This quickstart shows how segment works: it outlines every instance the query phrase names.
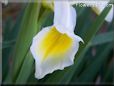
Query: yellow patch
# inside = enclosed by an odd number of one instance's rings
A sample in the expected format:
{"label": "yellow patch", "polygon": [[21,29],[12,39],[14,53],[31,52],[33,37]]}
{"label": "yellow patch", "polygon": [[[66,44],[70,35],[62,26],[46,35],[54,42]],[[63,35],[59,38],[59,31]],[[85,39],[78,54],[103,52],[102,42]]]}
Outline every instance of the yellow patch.
{"label": "yellow patch", "polygon": [[69,49],[72,45],[72,38],[70,38],[67,34],[63,34],[58,31],[57,31],[55,27],[52,27],[54,28],[50,28],[52,29],[46,34],[41,42],[41,45],[39,47],[40,51],[43,52],[43,60],[47,58],[48,56],[52,56],[55,57],[59,55],[63,55],[65,52],[69,50]]}

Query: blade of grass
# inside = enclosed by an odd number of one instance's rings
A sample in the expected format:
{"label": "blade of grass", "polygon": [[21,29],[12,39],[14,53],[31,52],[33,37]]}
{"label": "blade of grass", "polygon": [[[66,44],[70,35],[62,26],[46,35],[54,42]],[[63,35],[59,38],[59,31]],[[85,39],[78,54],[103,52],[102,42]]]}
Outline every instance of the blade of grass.
{"label": "blade of grass", "polygon": [[[34,60],[30,52],[30,50],[26,57],[21,68],[20,72],[15,84],[26,84],[26,82],[29,77],[29,75],[30,75],[32,70],[31,70],[33,66]],[[26,71],[26,72],[25,73],[25,71]]]}
{"label": "blade of grass", "polygon": [[85,69],[79,77],[78,80],[78,82],[87,82],[85,83],[89,82],[92,82],[95,78],[97,74],[102,66],[104,61],[107,60],[108,56],[107,56],[109,52],[110,48],[111,50],[111,45],[109,45],[104,48],[102,53],[97,57],[96,56],[96,60],[94,60],[94,62]]}
{"label": "blade of grass", "polygon": [[[80,14],[82,15],[77,15],[77,24],[75,28],[75,31],[74,32],[81,35],[82,36],[84,34],[81,34],[87,31],[85,31],[86,29],[87,28],[83,29],[85,26],[86,24],[87,26],[87,23],[91,22],[90,19],[91,21],[90,15],[91,17],[91,9],[90,9],[86,7],[85,6],[85,10],[84,8],[82,9],[83,13]],[[84,22],[89,21],[86,23]],[[84,16],[83,14],[84,12]],[[86,17],[85,18],[85,16],[86,16]]]}
{"label": "blade of grass", "polygon": [[93,38],[90,46],[93,46],[105,43],[114,41],[113,35],[114,37],[114,31],[110,31],[110,32],[103,33],[98,35],[95,37],[94,36],[94,40]]}
{"label": "blade of grass", "polygon": [[113,61],[109,66],[107,70],[106,71],[106,72],[102,81],[102,83],[113,83],[113,82],[114,78],[113,80],[114,75],[113,74],[114,70],[114,66],[113,63],[114,65]]}
{"label": "blade of grass", "polygon": [[[85,55],[84,59],[85,59],[85,62],[84,61],[83,61],[80,65],[82,65],[83,63],[84,62],[86,64],[84,64],[82,69],[83,70],[79,71],[80,67],[79,66],[78,70],[76,70],[73,76],[71,81],[69,82],[73,84],[80,83],[79,81],[78,83],[78,79],[79,77],[85,69],[93,63],[99,56],[102,52],[103,49],[104,51],[104,48],[108,45],[110,44],[108,43],[109,44],[98,45],[100,46],[95,46],[95,51],[96,51],[94,56],[92,53],[92,51],[93,47],[90,48]],[[105,62],[106,61],[107,61],[106,59],[104,62],[103,65]],[[103,69],[98,70],[100,71]]]}
{"label": "blade of grass", "polygon": [[[88,29],[88,33],[83,34],[86,36],[83,37],[84,40],[85,40],[85,43],[88,43],[95,36],[96,32],[99,30],[100,27],[100,28],[104,21],[104,19],[108,13],[110,11],[111,7],[107,7],[103,10],[103,12],[101,13],[102,14],[97,17],[95,22],[93,22],[93,24],[90,26],[90,28]],[[89,34],[88,34],[89,33]],[[88,38],[89,37],[89,38]]]}
{"label": "blade of grass", "polygon": [[16,47],[14,52],[14,56],[12,57],[16,58],[14,60],[13,74],[12,72],[13,76],[13,81],[15,81],[15,77],[16,79],[18,73],[23,61],[28,49],[29,49],[29,47],[31,43],[33,36],[36,34],[37,30],[37,22],[40,9],[40,4],[36,3],[29,3],[26,9],[21,25],[21,29],[19,34],[18,39],[16,43]]}
{"label": "blade of grass", "polygon": [[[38,26],[37,27],[39,28],[37,32],[38,32],[43,28],[41,27],[46,27],[44,25],[46,22],[46,20],[50,20],[51,19],[48,19],[51,14],[51,11],[47,9],[42,13],[42,14],[38,21],[38,25],[37,23]],[[49,26],[48,24],[47,26]],[[50,21],[48,21],[48,22],[49,22]],[[51,23],[51,25],[52,25],[52,24]]]}
{"label": "blade of grass", "polygon": [[[3,83],[4,81],[7,77],[8,72],[9,74],[10,68],[9,67],[11,66],[7,65],[11,63],[10,62],[12,59],[12,55],[11,57],[13,49],[15,44],[18,31],[19,31],[20,23],[22,19],[21,16],[22,18],[22,14],[24,10],[24,8],[17,16],[17,17],[15,21],[16,22],[10,22],[12,21],[12,17],[11,20],[9,22],[11,23],[9,24],[8,25],[8,21],[5,26],[6,26],[8,27],[3,29],[7,29],[3,31],[7,31],[3,33],[7,33],[5,34],[3,34],[4,39],[2,43],[3,48],[2,46],[3,54],[3,60],[2,61],[4,62],[3,67],[3,69],[6,68],[7,70],[2,70],[4,71],[3,74],[4,75],[6,76],[3,76]],[[8,60],[8,61],[7,63],[5,58],[9,59]],[[8,67],[8,68],[5,66],[6,64]],[[8,28],[11,30],[7,30]],[[6,74],[4,73],[7,72]],[[12,24],[12,28],[11,26]],[[7,39],[6,37],[7,35]]]}

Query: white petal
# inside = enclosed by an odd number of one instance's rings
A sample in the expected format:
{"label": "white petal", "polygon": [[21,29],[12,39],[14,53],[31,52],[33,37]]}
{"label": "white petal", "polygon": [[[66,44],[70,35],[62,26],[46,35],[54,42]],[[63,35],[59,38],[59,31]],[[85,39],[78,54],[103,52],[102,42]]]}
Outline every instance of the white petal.
{"label": "white petal", "polygon": [[114,9],[112,4],[112,7],[109,12],[105,19],[107,22],[111,22],[114,16],[113,13],[114,15]]}
{"label": "white petal", "polygon": [[[87,6],[91,6],[98,15],[100,15],[100,14],[104,9],[107,5],[110,0],[102,1],[88,1],[84,0],[86,1],[69,1],[69,2],[72,6],[74,4],[83,3],[87,5]],[[105,19],[107,22],[111,22],[113,18],[113,13],[114,15],[113,10],[114,12],[113,8],[114,9],[112,4],[112,7]],[[96,9],[93,8],[94,6],[95,8]]]}
{"label": "white petal", "polygon": [[44,29],[40,31],[33,39],[32,45],[31,45],[30,49],[32,53],[34,58],[37,62],[39,65],[41,62],[41,58],[40,57],[42,56],[38,56],[41,54],[38,54],[37,49],[36,47],[40,45],[40,43],[45,35],[45,33],[46,35],[52,26],[48,26],[50,27],[42,28]]}
{"label": "white petal", "polygon": [[[102,1],[102,4],[97,6],[96,8],[98,9],[98,14],[100,14],[108,4],[109,1]],[[113,8],[111,8],[111,9],[107,15],[105,19],[107,22],[111,22],[113,18]]]}
{"label": "white petal", "polygon": [[76,13],[75,9],[71,6],[70,5],[68,1],[55,1],[54,4],[54,26],[59,27],[59,26],[62,27],[66,27],[64,28],[57,28],[59,31],[63,33],[66,29],[67,30],[71,32],[73,32],[76,24]]}
{"label": "white petal", "polygon": [[[103,11],[106,6],[110,5],[112,4],[108,4],[109,2],[109,0],[105,1],[94,1],[95,4],[94,7],[91,8],[99,15],[100,15],[102,11]],[[105,19],[107,22],[111,22],[113,18],[113,4],[111,9],[105,18]],[[88,3],[89,3],[89,2],[88,1]]]}
{"label": "white petal", "polygon": [[[33,42],[30,49],[31,49],[31,51],[35,60],[35,76],[37,79],[41,79],[42,78],[48,74],[54,72],[56,70],[63,70],[64,68],[69,66],[73,64],[74,58],[76,53],[77,53],[79,46],[79,41],[82,41],[82,39],[78,36],[72,33],[69,33],[70,36],[73,41],[72,40],[72,44],[71,46],[65,53],[56,55],[55,56],[51,55],[48,55],[47,59],[46,59],[42,61],[42,53],[40,52],[40,48],[39,48],[41,44],[40,44],[46,34],[50,31],[53,26],[49,27],[44,28],[42,31],[41,31],[34,37]],[[55,47],[54,45],[53,47]],[[45,51],[45,48],[44,49]]]}
{"label": "white petal", "polygon": [[[63,34],[66,33],[67,35],[72,38],[72,37],[75,37],[75,38],[79,42],[81,41],[82,43],[84,43],[83,39],[82,38],[74,34],[74,32],[70,32],[71,31],[65,30],[63,29],[63,30],[61,30],[62,28],[64,28],[64,27],[62,27],[63,26],[57,25],[57,26],[55,26],[59,32],[63,33]],[[59,30],[60,29],[60,30]]]}

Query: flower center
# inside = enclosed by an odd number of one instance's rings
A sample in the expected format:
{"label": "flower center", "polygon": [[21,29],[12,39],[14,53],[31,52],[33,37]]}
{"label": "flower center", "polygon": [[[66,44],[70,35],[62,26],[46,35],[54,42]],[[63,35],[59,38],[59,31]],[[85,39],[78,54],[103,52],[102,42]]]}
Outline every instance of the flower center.
{"label": "flower center", "polygon": [[70,49],[72,45],[72,38],[67,35],[68,34],[63,34],[58,31],[57,30],[55,27],[52,27],[50,31],[46,34],[41,42],[41,45],[39,49],[41,50],[42,53],[43,51],[43,59],[46,59],[48,57],[57,57],[55,56],[59,57],[57,56],[62,55],[68,52],[69,48]]}

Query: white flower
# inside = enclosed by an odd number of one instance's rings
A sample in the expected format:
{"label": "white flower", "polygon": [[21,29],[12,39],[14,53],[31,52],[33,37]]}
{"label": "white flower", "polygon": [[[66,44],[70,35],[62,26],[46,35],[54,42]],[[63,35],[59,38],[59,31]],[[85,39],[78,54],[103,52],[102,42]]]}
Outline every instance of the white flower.
{"label": "white flower", "polygon": [[111,22],[113,18],[113,5],[112,4],[108,4],[109,2],[109,0],[105,1],[101,1],[103,2],[95,7],[93,7],[93,9],[99,16],[104,9],[106,7],[110,5],[112,6],[112,7],[109,12],[105,18],[105,19],[107,22]]}
{"label": "white flower", "polygon": [[33,39],[32,45],[31,45],[30,49],[35,60],[35,76],[37,79],[41,79],[42,78],[46,75],[53,72],[54,71],[60,69],[58,70],[63,70],[64,68],[69,66],[73,64],[74,58],[76,53],[77,53],[79,46],[79,42],[82,41],[83,43],[83,40],[78,36],[74,34],[74,30],[76,23],[76,12],[74,8],[67,2],[69,1],[55,1],[54,4],[54,24],[51,26],[43,28]]}
{"label": "white flower", "polygon": [[89,0],[85,1],[87,0],[83,1],[78,1],[80,0],[76,1],[75,0],[73,1],[71,0],[70,3],[71,5],[75,4],[84,3],[86,7],[87,6],[88,8],[88,6],[92,8],[96,14],[100,15],[102,11],[103,11],[105,7],[111,5],[113,7],[111,9],[105,18],[105,19],[107,22],[111,22],[113,18],[113,10],[114,12],[113,8],[114,9],[112,4],[108,4],[110,0],[101,1],[97,1],[93,0],[94,1],[87,1]]}

